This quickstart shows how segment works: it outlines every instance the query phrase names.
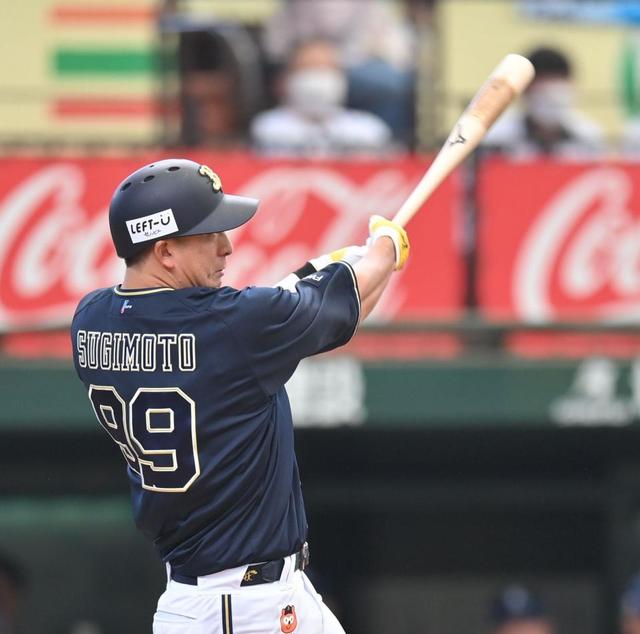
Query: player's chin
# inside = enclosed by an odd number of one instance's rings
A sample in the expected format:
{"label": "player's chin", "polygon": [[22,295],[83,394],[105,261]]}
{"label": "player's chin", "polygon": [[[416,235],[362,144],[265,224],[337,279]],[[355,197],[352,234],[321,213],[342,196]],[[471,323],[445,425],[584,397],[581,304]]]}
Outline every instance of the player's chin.
{"label": "player's chin", "polygon": [[218,288],[222,286],[222,282],[223,272],[217,271],[210,275],[208,282],[208,286],[211,288]]}

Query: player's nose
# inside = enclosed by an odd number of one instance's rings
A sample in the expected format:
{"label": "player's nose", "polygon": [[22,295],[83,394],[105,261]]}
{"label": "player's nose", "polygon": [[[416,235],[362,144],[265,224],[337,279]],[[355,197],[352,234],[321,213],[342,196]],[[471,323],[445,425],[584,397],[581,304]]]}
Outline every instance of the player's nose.
{"label": "player's nose", "polygon": [[231,254],[233,250],[233,247],[231,241],[226,232],[220,232],[219,251],[219,255],[225,257]]}

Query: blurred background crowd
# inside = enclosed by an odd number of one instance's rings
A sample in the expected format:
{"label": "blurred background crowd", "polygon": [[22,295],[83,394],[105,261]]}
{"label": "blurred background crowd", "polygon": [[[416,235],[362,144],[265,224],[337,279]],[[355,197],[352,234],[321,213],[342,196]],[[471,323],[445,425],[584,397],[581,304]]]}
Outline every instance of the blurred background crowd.
{"label": "blurred background crowd", "polygon": [[519,100],[495,125],[477,152],[447,180],[409,227],[413,256],[372,316],[345,350],[303,362],[288,386],[297,427],[296,443],[311,524],[312,576],[350,634],[388,632],[438,634],[640,634],[640,27],[640,0],[29,0],[0,5],[0,317],[0,634],[121,634],[150,631],[151,613],[164,582],[162,566],[131,522],[122,460],[98,428],[71,366],[67,327],[80,296],[94,288],[119,283],[122,269],[109,240],[106,211],[114,185],[144,162],[180,154],[209,165],[219,173],[225,190],[262,199],[255,221],[235,233],[227,280],[234,285],[271,284],[313,256],[362,239],[370,213],[392,216],[425,169],[480,84],[507,52],[523,53],[533,62],[537,77]]}
{"label": "blurred background crowd", "polygon": [[1,144],[16,147],[51,145],[97,147],[119,145],[200,147],[253,149],[270,155],[309,156],[425,151],[436,148],[482,79],[507,49],[532,56],[539,77],[519,108],[499,126],[487,145],[520,155],[557,153],[577,157],[591,154],[624,155],[638,150],[638,42],[633,26],[638,19],[636,3],[611,1],[593,3],[514,0],[505,3],[423,0],[260,0],[173,0],[159,3],[143,0],[133,6],[57,3],[40,0],[23,9],[5,8],[3,50],[15,52],[26,35],[39,36],[20,62],[3,70]]}

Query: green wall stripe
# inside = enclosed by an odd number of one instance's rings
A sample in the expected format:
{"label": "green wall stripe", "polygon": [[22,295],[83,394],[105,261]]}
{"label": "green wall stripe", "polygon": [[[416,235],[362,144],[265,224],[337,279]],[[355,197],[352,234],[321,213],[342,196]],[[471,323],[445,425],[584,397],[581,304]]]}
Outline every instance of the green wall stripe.
{"label": "green wall stripe", "polygon": [[70,49],[60,48],[54,52],[54,68],[56,73],[62,75],[79,75],[90,74],[113,75],[145,75],[156,71],[158,67],[156,54],[151,50],[128,49],[101,49],[97,50],[83,49]]}
{"label": "green wall stripe", "polygon": [[0,527],[3,531],[10,530],[23,530],[47,524],[47,530],[64,529],[83,526],[94,530],[98,527],[104,528],[131,522],[131,513],[129,500],[125,496],[115,497],[100,497],[96,499],[90,499],[79,497],[62,496],[51,499],[46,499],[29,497],[17,498],[4,498],[0,510]]}

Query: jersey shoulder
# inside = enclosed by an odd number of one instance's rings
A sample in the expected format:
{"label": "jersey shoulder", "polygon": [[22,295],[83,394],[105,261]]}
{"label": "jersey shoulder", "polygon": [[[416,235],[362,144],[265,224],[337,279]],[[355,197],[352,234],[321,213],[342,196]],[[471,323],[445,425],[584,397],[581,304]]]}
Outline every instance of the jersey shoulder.
{"label": "jersey shoulder", "polygon": [[100,288],[90,292],[81,299],[77,306],[74,314],[74,318],[88,307],[93,304],[109,297],[114,290],[110,287],[105,288]]}
{"label": "jersey shoulder", "polygon": [[248,286],[240,290],[230,287],[222,287],[209,297],[206,303],[207,309],[217,313],[221,316],[238,311],[246,314],[248,318],[266,317],[267,313],[277,309],[279,304],[297,302],[295,294],[278,287]]}

